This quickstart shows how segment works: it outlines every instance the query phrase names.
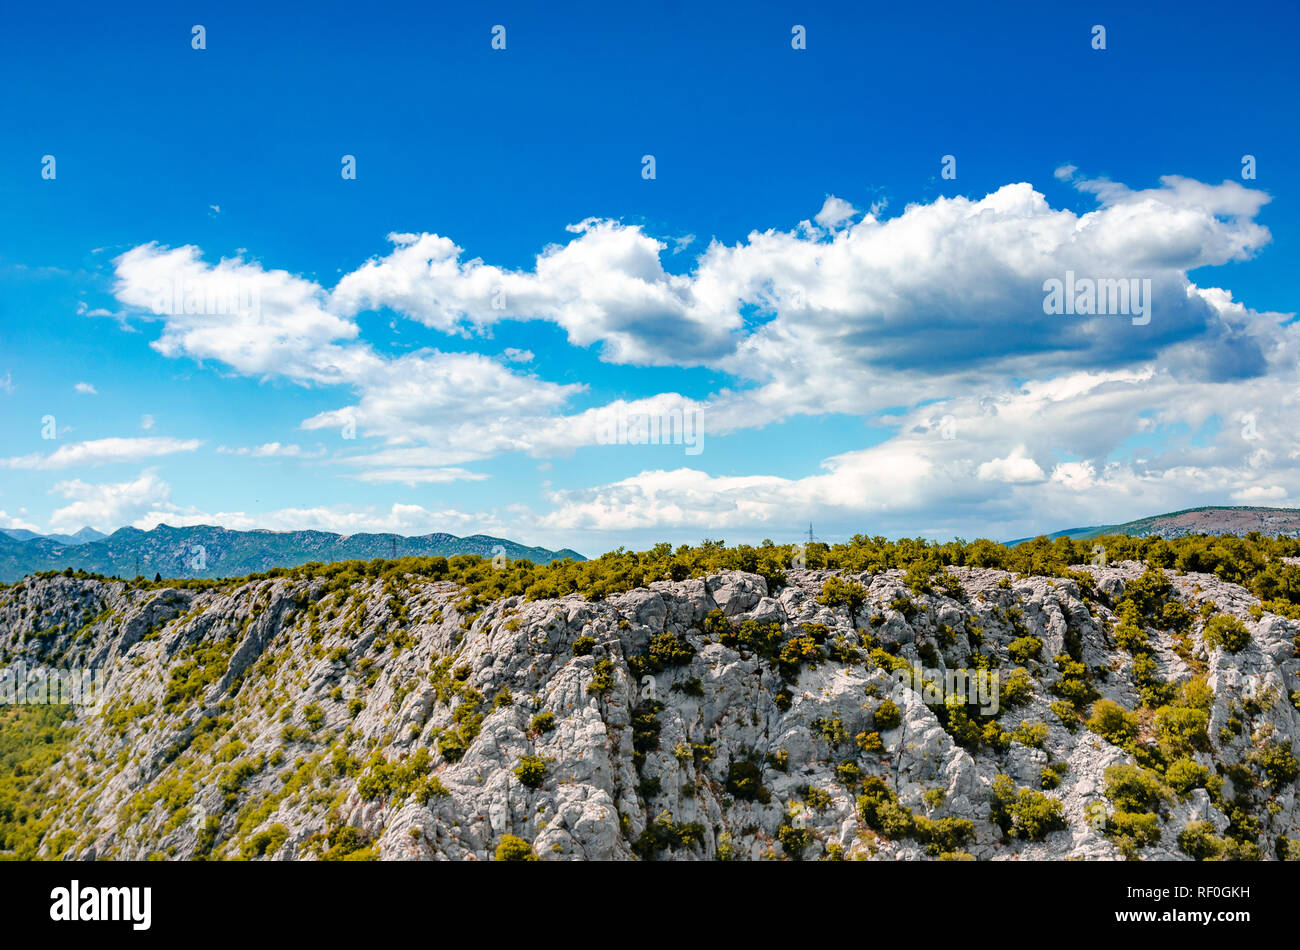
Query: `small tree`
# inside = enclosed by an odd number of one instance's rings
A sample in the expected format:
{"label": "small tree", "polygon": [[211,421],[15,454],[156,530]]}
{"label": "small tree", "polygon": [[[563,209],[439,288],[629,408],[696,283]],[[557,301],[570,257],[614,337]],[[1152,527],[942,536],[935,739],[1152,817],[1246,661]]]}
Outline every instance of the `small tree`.
{"label": "small tree", "polygon": [[1217,615],[1206,624],[1203,634],[1204,643],[1212,649],[1220,646],[1232,653],[1240,652],[1250,641],[1250,633],[1241,621],[1231,615]]}
{"label": "small tree", "polygon": [[546,772],[546,762],[536,755],[525,755],[519,765],[514,769],[514,773],[525,786],[535,789],[540,788],[545,778]]}
{"label": "small tree", "polygon": [[529,842],[519,837],[509,834],[504,834],[500,840],[495,852],[495,861],[538,861],[539,859]]}

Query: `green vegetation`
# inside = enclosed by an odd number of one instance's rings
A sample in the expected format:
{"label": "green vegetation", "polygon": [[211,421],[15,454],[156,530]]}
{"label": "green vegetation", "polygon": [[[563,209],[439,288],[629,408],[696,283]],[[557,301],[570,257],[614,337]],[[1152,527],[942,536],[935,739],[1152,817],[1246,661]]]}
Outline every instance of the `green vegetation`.
{"label": "green vegetation", "polygon": [[1243,649],[1250,641],[1249,631],[1241,621],[1229,615],[1219,615],[1212,618],[1206,625],[1203,632],[1204,643],[1211,648],[1221,647],[1229,652],[1236,653]]}
{"label": "green vegetation", "polygon": [[633,846],[633,851],[643,860],[653,860],[661,850],[677,850],[702,845],[704,838],[704,827],[698,822],[676,822],[668,812],[662,812],[655,818],[641,834]]}
{"label": "green vegetation", "polygon": [[1193,820],[1188,822],[1183,831],[1178,834],[1177,841],[1179,849],[1197,861],[1216,860],[1224,854],[1227,844],[1214,834],[1214,827],[1210,822]]}
{"label": "green vegetation", "polygon": [[510,834],[506,834],[501,837],[495,850],[494,856],[496,861],[538,861],[539,859],[531,844],[522,838]]}
{"label": "green vegetation", "polygon": [[975,836],[974,826],[970,821],[946,816],[935,821],[923,815],[918,816],[900,803],[894,791],[880,777],[872,776],[864,780],[856,803],[859,817],[863,824],[883,837],[893,840],[912,838],[925,845],[928,854],[939,857],[961,851]]}
{"label": "green vegetation", "polygon": [[1087,727],[1113,744],[1127,749],[1137,738],[1140,728],[1140,721],[1136,714],[1132,713],[1110,700],[1100,699],[1093,704],[1092,714],[1087,721]]}
{"label": "green vegetation", "polygon": [[265,830],[256,834],[247,841],[241,850],[241,855],[245,860],[265,856],[272,856],[278,852],[290,835],[288,828],[280,822],[272,825]]}
{"label": "green vegetation", "polygon": [[[1109,535],[1083,540],[1039,537],[1010,548],[989,540],[934,542],[919,538],[894,540],[858,534],[843,544],[728,546],[721,540],[707,540],[697,546],[660,544],[644,552],[614,551],[584,562],[562,560],[539,565],[519,558],[496,570],[489,558],[466,555],[312,563],[226,579],[165,580],[157,585],[140,577],[131,586],[145,590],[158,586],[192,590],[229,590],[241,585],[278,578],[293,580],[321,578],[329,582],[321,596],[375,580],[386,582],[407,577],[449,581],[465,588],[473,605],[478,607],[511,595],[534,600],[579,593],[595,601],[661,580],[678,580],[731,570],[758,573],[773,587],[783,585],[787,568],[801,552],[808,568],[859,573],[918,567],[912,578],[927,575],[942,589],[941,567],[960,566],[995,568],[1022,575],[1056,576],[1075,581],[1086,593],[1095,589],[1091,576],[1074,568],[1091,560],[1094,545],[1105,547],[1109,561],[1144,561],[1158,568],[1214,574],[1226,581],[1241,584],[1265,602],[1265,609],[1288,616],[1300,616],[1300,567],[1282,562],[1280,558],[1300,556],[1300,538],[1266,538],[1254,533],[1244,537],[1195,535],[1174,539]],[[856,593],[833,584],[831,599],[851,608]],[[108,580],[106,576],[76,571],[73,577]],[[37,577],[53,576],[55,572],[41,572]]]}
{"label": "green vegetation", "polygon": [[540,789],[546,777],[547,767],[543,759],[534,755],[526,755],[521,760],[519,764],[512,770],[521,783],[532,789]]}
{"label": "green vegetation", "polygon": [[361,829],[348,825],[333,827],[326,835],[315,835],[306,843],[306,847],[316,853],[325,861],[360,861],[375,860],[377,856],[376,847]]}
{"label": "green vegetation", "polygon": [[427,748],[419,748],[413,753],[399,760],[390,762],[377,749],[363,767],[364,771],[357,781],[357,792],[366,800],[387,799],[393,797],[400,801],[413,797],[418,801],[426,801],[431,797],[448,794],[440,780],[430,774],[432,770],[432,758]]}
{"label": "green vegetation", "polygon": [[889,698],[883,700],[873,713],[873,725],[877,731],[888,731],[898,727],[901,723],[901,712],[898,706]]}
{"label": "green vegetation", "polygon": [[760,766],[751,760],[735,760],[730,765],[725,785],[726,791],[737,799],[767,803],[770,799],[770,792],[761,784],[762,771]]}
{"label": "green vegetation", "polygon": [[227,670],[230,657],[236,643],[236,637],[232,634],[222,641],[188,648],[180,654],[180,660],[171,667],[170,676],[163,700],[165,708],[169,711],[177,711],[192,702],[203,689],[220,679]]}
{"label": "green vegetation", "polygon": [[860,584],[833,576],[824,582],[819,602],[827,606],[834,607],[847,607],[851,618],[855,617],[857,612],[866,601],[867,592]]}
{"label": "green vegetation", "polygon": [[695,650],[684,637],[665,632],[653,637],[649,644],[647,654],[643,656],[633,656],[628,659],[629,668],[639,681],[642,676],[660,673],[667,669],[687,665],[695,654]]}
{"label": "green vegetation", "polygon": [[1066,828],[1064,808],[1061,802],[1036,790],[1024,787],[1018,788],[1008,775],[997,775],[992,786],[993,798],[990,817],[1006,835],[1032,841],[1041,841],[1048,833]]}
{"label": "green vegetation", "polygon": [[1023,666],[1033,660],[1040,659],[1043,643],[1038,637],[1030,636],[1025,636],[1013,640],[1007,647],[1008,653],[1013,661]]}
{"label": "green vegetation", "polygon": [[587,689],[589,693],[596,695],[605,695],[613,688],[614,682],[613,676],[614,666],[612,660],[604,659],[596,662],[593,668],[593,678]]}
{"label": "green vegetation", "polygon": [[1115,806],[1115,811],[1107,817],[1105,832],[1127,859],[1135,859],[1140,848],[1156,844],[1161,838],[1160,809],[1174,797],[1157,772],[1135,765],[1122,763],[1107,767],[1104,773],[1106,795]]}
{"label": "green vegetation", "polygon": [[549,711],[545,711],[534,716],[530,723],[530,731],[537,734],[548,732],[555,728],[555,717],[553,712]]}
{"label": "green vegetation", "polygon": [[58,804],[50,787],[49,768],[58,762],[72,738],[73,730],[60,728],[70,710],[65,706],[19,705],[0,708],[0,852],[13,852],[9,857],[19,860],[30,860],[36,857],[43,836],[49,825],[44,813]]}

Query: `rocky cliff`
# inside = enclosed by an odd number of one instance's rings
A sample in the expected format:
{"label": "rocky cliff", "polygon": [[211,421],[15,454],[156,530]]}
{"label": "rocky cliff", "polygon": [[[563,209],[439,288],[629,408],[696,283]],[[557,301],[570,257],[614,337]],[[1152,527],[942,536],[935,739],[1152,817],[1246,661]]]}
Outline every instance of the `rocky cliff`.
{"label": "rocky cliff", "polygon": [[[197,591],[64,576],[34,577],[0,592],[0,651],[5,665],[98,670],[103,695],[47,733],[39,771],[11,785],[6,850],[49,858],[451,859],[1059,859],[1300,857],[1296,777],[1300,623],[1261,611],[1246,589],[1192,572],[1154,581],[1142,564],[1122,563],[1067,577],[1016,576],[996,569],[951,568],[932,586],[895,571],[857,575],[795,569],[778,590],[743,571],[655,584],[598,600],[504,598],[478,608],[453,584],[395,571],[350,581],[290,575]],[[36,708],[11,707],[7,727]]]}

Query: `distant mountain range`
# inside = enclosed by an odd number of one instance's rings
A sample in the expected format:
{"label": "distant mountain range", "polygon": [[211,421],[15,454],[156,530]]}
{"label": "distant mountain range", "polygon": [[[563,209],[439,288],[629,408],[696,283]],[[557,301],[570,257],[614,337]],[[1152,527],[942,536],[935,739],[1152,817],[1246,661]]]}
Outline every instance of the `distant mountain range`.
{"label": "distant mountain range", "polygon": [[[1220,535],[1225,534],[1244,535],[1254,530],[1266,536],[1300,536],[1300,509],[1290,508],[1208,506],[1152,516],[1120,524],[1073,528],[1046,535],[1050,538],[1067,537],[1077,540],[1086,540],[1106,534],[1120,534],[1138,537],[1160,537],[1168,539],[1194,534]],[[1032,538],[1021,538],[1005,543],[1014,546]]]}
{"label": "distant mountain range", "polygon": [[87,527],[73,535],[42,536],[20,529],[0,530],[0,582],[9,583],[35,572],[70,568],[127,578],[158,573],[167,578],[202,578],[237,577],[278,567],[290,567],[314,561],[364,560],[408,556],[449,556],[472,553],[490,558],[501,552],[509,559],[526,559],[540,564],[568,557],[580,562],[586,558],[571,550],[553,551],[480,534],[462,538],[443,533],[409,537],[392,534],[358,534],[346,536],[320,531],[275,532],[264,530],[238,531],[212,526],[173,527],[161,524],[148,532],[127,527],[106,536]]}
{"label": "distant mountain range", "polygon": [[106,538],[107,535],[90,527],[84,527],[73,535],[55,534],[43,535],[24,529],[0,529],[0,533],[18,541],[25,541],[39,539],[46,539],[55,541],[61,544],[70,546]]}

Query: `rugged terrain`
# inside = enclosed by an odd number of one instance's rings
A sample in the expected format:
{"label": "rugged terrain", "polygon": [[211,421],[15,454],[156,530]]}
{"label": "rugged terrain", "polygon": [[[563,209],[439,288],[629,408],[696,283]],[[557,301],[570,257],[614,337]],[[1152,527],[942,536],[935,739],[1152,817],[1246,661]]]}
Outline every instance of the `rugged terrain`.
{"label": "rugged terrain", "polygon": [[[1020,576],[989,568],[952,567],[932,585],[898,570],[858,574],[792,569],[779,590],[741,570],[658,583],[596,600],[502,598],[479,608],[454,584],[392,569],[379,574],[270,577],[199,591],[83,577],[41,576],[0,591],[0,652],[4,663],[95,668],[107,678],[102,703],[74,711],[46,740],[49,756],[9,805],[9,854],[44,858],[467,859],[808,859],[1300,857],[1300,814],[1292,765],[1298,748],[1299,622],[1261,611],[1250,592],[1208,574],[1167,572],[1169,588],[1154,595],[1168,623],[1139,623],[1146,647],[1122,635],[1124,594],[1151,587],[1143,564],[1124,562],[1068,577]],[[908,672],[984,667],[1000,675],[996,713],[928,697]],[[1250,636],[1245,644],[1207,645],[1207,624],[1213,616],[1237,618]]]}

